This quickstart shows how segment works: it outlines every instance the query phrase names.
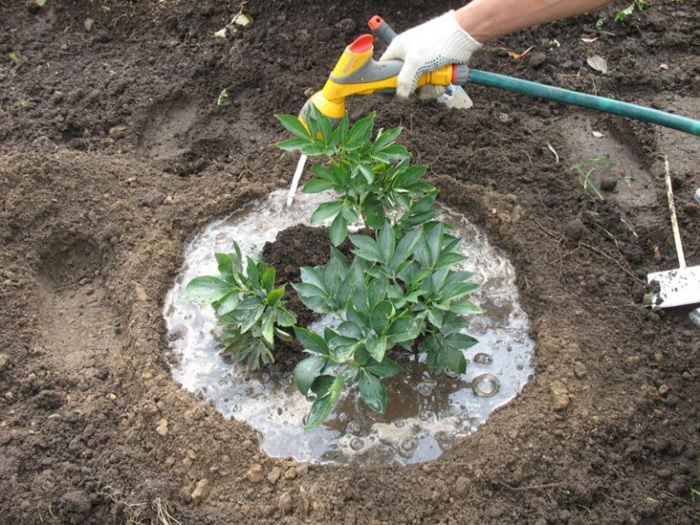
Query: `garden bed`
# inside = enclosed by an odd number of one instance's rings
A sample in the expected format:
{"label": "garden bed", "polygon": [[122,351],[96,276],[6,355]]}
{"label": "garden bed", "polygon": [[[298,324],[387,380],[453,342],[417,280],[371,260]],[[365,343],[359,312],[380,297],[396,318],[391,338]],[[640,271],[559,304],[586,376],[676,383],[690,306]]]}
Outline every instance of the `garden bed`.
{"label": "garden bed", "polygon": [[[248,2],[254,22],[225,40],[213,37],[238,11],[238,4],[187,1],[83,3],[49,0],[43,8],[31,1],[0,6],[0,239],[0,338],[0,521],[10,523],[92,523],[157,522],[158,516],[175,523],[696,523],[699,515],[690,491],[698,486],[700,367],[700,330],[688,320],[689,307],[653,313],[642,306],[646,273],[677,266],[664,191],[664,155],[669,159],[688,264],[700,264],[700,208],[691,201],[699,182],[697,137],[625,119],[478,87],[468,89],[476,107],[467,112],[375,95],[348,100],[354,118],[376,109],[378,127],[405,126],[401,140],[428,169],[428,179],[440,189],[441,200],[487,231],[491,242],[505,249],[516,268],[522,303],[532,322],[537,354],[537,377],[520,396],[438,461],[407,467],[368,468],[308,465],[261,454],[255,432],[245,424],[228,420],[171,380],[161,305],[182,263],[184,245],[205,223],[289,183],[297,158],[273,146],[286,135],[273,114],[297,112],[311,92],[320,88],[342,50],[378,11],[399,31],[449,8],[446,2]],[[621,24],[611,22],[620,6],[499,39],[474,58],[473,67],[700,117],[700,19],[696,1],[659,2]],[[574,165],[609,155],[615,162],[595,164],[591,178],[605,200],[585,189]],[[605,56],[610,69],[604,76],[586,65],[587,56]],[[521,52],[534,44],[535,49],[518,62],[505,51]],[[229,99],[216,104],[224,88]]]}

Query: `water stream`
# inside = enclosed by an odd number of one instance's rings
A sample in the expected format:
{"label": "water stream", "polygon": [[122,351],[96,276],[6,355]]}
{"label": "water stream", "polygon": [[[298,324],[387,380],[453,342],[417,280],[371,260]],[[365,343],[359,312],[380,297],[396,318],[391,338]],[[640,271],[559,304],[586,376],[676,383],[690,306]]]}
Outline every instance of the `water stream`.
{"label": "water stream", "polygon": [[502,251],[488,244],[485,233],[451,210],[444,209],[441,219],[454,225],[465,240],[462,250],[470,259],[460,269],[476,272],[484,288],[472,298],[484,310],[483,314],[472,317],[468,332],[480,342],[464,353],[469,363],[464,375],[428,372],[423,363],[407,361],[401,376],[384,381],[389,393],[387,413],[379,415],[365,407],[356,391],[346,392],[324,426],[307,433],[301,427],[310,405],[296,389],[290,377],[275,377],[268,372],[250,373],[243,366],[225,361],[218,353],[216,318],[211,307],[201,308],[180,298],[191,278],[203,275],[218,275],[214,252],[229,252],[234,239],[246,254],[259,256],[265,243],[274,241],[278,232],[299,223],[306,223],[317,205],[330,199],[326,194],[298,194],[291,209],[286,208],[286,193],[279,189],[262,201],[253,202],[224,219],[211,223],[186,246],[184,266],[166,297],[163,311],[170,337],[173,378],[203,400],[212,403],[226,417],[246,421],[260,432],[262,449],[272,456],[293,457],[300,461],[348,464],[379,465],[394,462],[405,464],[435,459],[485,422],[491,412],[514,398],[533,375],[534,342],[528,337],[529,321],[519,304],[514,269]]}

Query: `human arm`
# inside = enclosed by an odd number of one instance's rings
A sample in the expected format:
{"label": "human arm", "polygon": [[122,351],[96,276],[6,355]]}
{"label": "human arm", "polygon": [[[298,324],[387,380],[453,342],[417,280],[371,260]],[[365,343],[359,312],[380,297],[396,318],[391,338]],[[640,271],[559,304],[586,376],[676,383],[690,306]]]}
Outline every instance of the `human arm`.
{"label": "human arm", "polygon": [[474,0],[454,12],[459,26],[476,40],[481,43],[500,37],[525,28],[585,13],[599,8],[609,4],[615,0]]}
{"label": "human arm", "polygon": [[397,95],[402,98],[407,98],[415,89],[419,77],[423,73],[437,69],[449,63],[467,64],[473,53],[481,48],[482,43],[529,26],[540,24],[583,13],[610,4],[614,0],[475,0],[456,11],[451,11],[407,31],[397,36],[382,56],[380,61],[396,59],[405,61],[397,80]]}

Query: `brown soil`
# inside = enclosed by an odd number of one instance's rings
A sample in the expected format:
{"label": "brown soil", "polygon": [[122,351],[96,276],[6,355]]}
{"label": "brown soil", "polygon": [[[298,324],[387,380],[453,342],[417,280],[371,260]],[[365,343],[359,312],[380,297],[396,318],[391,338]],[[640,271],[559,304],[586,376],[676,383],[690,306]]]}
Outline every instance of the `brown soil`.
{"label": "brown soil", "polygon": [[[213,37],[238,12],[239,4],[217,1],[174,0],[139,2],[50,0],[43,8],[31,0],[0,5],[0,339],[0,519],[1,523],[427,523],[698,523],[690,489],[697,483],[700,448],[700,331],[688,320],[689,307],[654,313],[641,306],[646,273],[677,266],[663,185],[663,155],[669,158],[688,263],[700,265],[700,209],[691,199],[700,182],[698,138],[647,124],[478,87],[469,88],[476,108],[460,113],[435,104],[403,103],[378,95],[349,101],[353,117],[376,109],[379,126],[405,125],[403,141],[429,169],[445,203],[462,211],[489,233],[492,242],[506,249],[517,268],[521,295],[537,341],[537,377],[525,392],[442,459],[412,467],[370,469],[300,464],[260,453],[255,432],[242,422],[228,421],[170,379],[160,306],[182,262],[183,244],[204,223],[289,182],[296,159],[273,146],[284,134],[273,114],[298,112],[310,91],[320,88],[343,47],[363,30],[364,21],[378,11],[400,30],[451,7],[444,1],[333,2],[248,1],[255,23],[226,40]],[[700,3],[661,1],[621,25],[612,22],[616,8],[522,32],[487,46],[472,63],[475,67],[700,117]],[[606,199],[602,203],[584,189],[571,165],[608,154],[616,161],[598,166],[591,178]],[[586,57],[595,54],[605,57],[611,69],[603,75],[586,67]],[[582,42],[581,36],[594,33],[599,15],[608,20],[595,43]],[[536,49],[516,62],[504,50],[521,52],[533,44]],[[220,108],[216,99],[225,87],[230,97]]]}

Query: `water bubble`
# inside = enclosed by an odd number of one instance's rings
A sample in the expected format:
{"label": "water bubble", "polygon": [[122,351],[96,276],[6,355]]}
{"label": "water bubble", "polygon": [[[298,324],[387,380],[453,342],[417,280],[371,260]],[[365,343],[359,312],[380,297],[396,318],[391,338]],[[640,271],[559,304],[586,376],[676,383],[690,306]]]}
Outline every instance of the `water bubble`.
{"label": "water bubble", "polygon": [[359,422],[355,421],[350,421],[352,422],[349,422],[346,428],[346,432],[349,434],[358,434],[361,430]]}
{"label": "water bubble", "polygon": [[480,364],[483,365],[491,365],[493,362],[493,358],[491,355],[484,353],[477,353],[474,357],[473,359],[474,363]]}
{"label": "water bubble", "polygon": [[404,428],[406,424],[407,423],[403,420],[397,420],[394,422],[394,426],[397,428]]}
{"label": "water bubble", "polygon": [[458,378],[460,374],[447,367],[445,368],[444,368],[443,372],[445,376],[451,379],[456,379]]}
{"label": "water bubble", "polygon": [[364,446],[364,441],[360,438],[355,437],[351,440],[350,441],[350,448],[355,451],[360,451]]}
{"label": "water bubble", "polygon": [[417,449],[418,443],[416,439],[410,438],[402,441],[400,445],[401,450],[404,452],[412,453],[413,452]]}
{"label": "water bubble", "polygon": [[472,388],[475,394],[480,397],[489,397],[497,393],[500,387],[500,384],[497,378],[489,374],[483,374],[472,379]]}
{"label": "water bubble", "polygon": [[433,412],[430,410],[422,410],[419,414],[419,419],[423,422],[429,422],[433,420],[435,416]]}
{"label": "water bubble", "polygon": [[418,384],[416,388],[419,393],[424,397],[428,397],[432,394],[435,383],[431,381],[425,381]]}

